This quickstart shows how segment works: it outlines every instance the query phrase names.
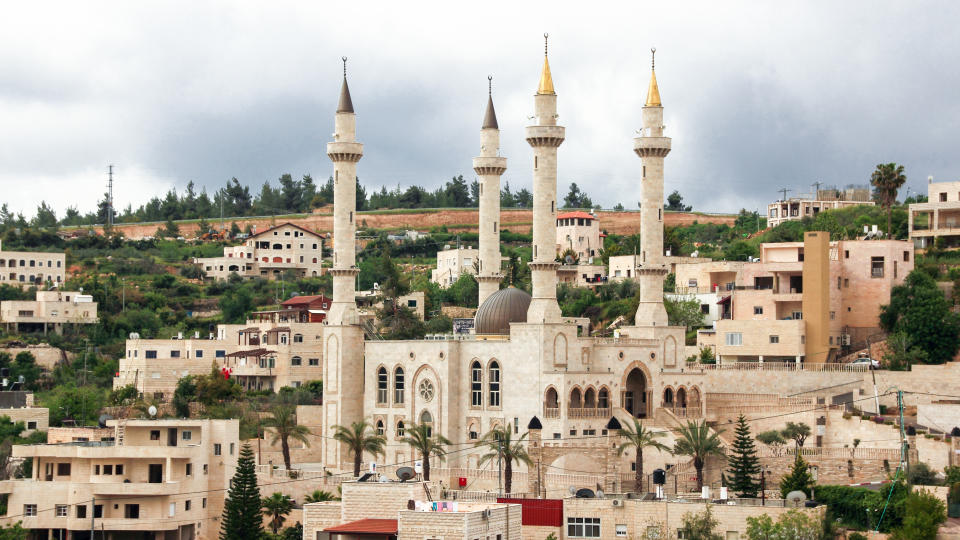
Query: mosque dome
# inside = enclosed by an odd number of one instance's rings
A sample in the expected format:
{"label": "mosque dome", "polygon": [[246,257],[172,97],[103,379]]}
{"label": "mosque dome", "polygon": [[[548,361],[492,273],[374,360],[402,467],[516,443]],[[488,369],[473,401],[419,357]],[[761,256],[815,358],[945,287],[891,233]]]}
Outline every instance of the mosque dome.
{"label": "mosque dome", "polygon": [[475,334],[480,335],[509,335],[511,322],[526,322],[527,313],[532,297],[527,293],[512,286],[498,291],[488,297],[478,309],[475,316]]}

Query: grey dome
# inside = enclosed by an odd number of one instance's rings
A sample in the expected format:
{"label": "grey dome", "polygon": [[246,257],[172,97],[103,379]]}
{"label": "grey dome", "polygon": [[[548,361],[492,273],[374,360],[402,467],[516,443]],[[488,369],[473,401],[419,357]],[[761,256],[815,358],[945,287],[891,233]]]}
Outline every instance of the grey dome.
{"label": "grey dome", "polygon": [[475,334],[480,335],[509,335],[511,322],[526,322],[528,308],[531,302],[531,295],[519,289],[510,287],[498,291],[488,297],[476,312],[475,321]]}

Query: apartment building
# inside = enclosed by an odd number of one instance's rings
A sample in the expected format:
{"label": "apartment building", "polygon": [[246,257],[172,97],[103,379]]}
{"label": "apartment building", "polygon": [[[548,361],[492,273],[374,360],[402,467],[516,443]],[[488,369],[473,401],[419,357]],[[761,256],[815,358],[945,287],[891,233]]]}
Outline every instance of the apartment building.
{"label": "apartment building", "polygon": [[268,279],[275,279],[287,272],[292,272],[298,277],[314,277],[322,275],[322,250],[323,238],[318,234],[288,222],[250,236],[239,246],[225,247],[223,257],[195,258],[194,263],[199,265],[206,273],[208,278],[217,279],[225,279],[234,273],[245,278],[261,277]]}
{"label": "apartment building", "polygon": [[846,350],[852,350],[865,346],[868,340],[879,334],[879,307],[889,301],[891,288],[902,283],[914,266],[912,244],[906,241],[884,240],[829,241],[826,232],[809,232],[803,242],[762,244],[759,262],[704,261],[697,264],[679,264],[676,272],[677,296],[697,297],[703,310],[716,310],[713,328],[698,332],[698,345],[715,347],[719,358],[731,361],[789,361],[825,362]]}
{"label": "apartment building", "polygon": [[459,279],[460,275],[465,273],[475,277],[477,273],[477,267],[479,259],[479,251],[468,246],[454,249],[444,249],[437,252],[437,267],[431,271],[431,281],[439,285],[443,288],[447,288]]}
{"label": "apartment building", "polygon": [[251,314],[250,318],[262,322],[287,323],[291,322],[308,323],[322,323],[326,318],[332,299],[321,294],[315,295],[295,296],[281,303],[277,309],[256,311]]}
{"label": "apartment building", "polygon": [[[614,282],[621,281],[627,279],[636,279],[636,270],[642,262],[640,254],[629,255],[611,256],[608,259],[608,280]],[[688,263],[700,263],[705,260],[695,256],[682,256],[672,255],[668,249],[663,259],[671,273],[675,273],[677,265]]]}
{"label": "apartment building", "polygon": [[58,286],[65,282],[65,253],[58,253],[3,251],[0,243],[0,283],[23,288],[31,287]]}
{"label": "apartment building", "polygon": [[580,262],[587,263],[592,263],[591,259],[598,256],[603,247],[602,240],[604,236],[600,230],[599,221],[595,215],[581,211],[559,213],[557,220],[557,250],[558,256],[570,249],[575,253]]}
{"label": "apartment building", "polygon": [[603,284],[608,281],[606,265],[598,264],[577,263],[573,264],[563,264],[558,267],[557,272],[558,283],[564,283],[576,287],[590,287]]}
{"label": "apartment building", "polygon": [[191,338],[184,339],[182,335],[171,339],[141,339],[134,333],[126,342],[126,354],[119,362],[119,367],[114,380],[114,389],[133,384],[142,394],[166,401],[170,401],[179,379],[189,375],[205,375],[210,373],[212,365],[234,379],[244,388],[257,390],[268,389],[277,390],[283,386],[297,387],[309,381],[322,379],[322,324],[293,322],[281,323],[251,320],[242,325],[221,325],[205,339],[196,334]]}
{"label": "apartment building", "polygon": [[806,217],[813,218],[823,210],[831,210],[860,205],[875,205],[870,199],[870,188],[865,186],[850,186],[843,190],[838,190],[834,188],[819,189],[814,197],[806,197],[782,199],[769,204],[767,211],[767,225],[772,228],[786,221],[798,221]]}
{"label": "apartment building", "polygon": [[3,385],[4,390],[0,391],[0,417],[6,417],[13,423],[23,422],[25,428],[20,436],[25,436],[37,431],[47,431],[49,427],[49,409],[34,406],[34,396],[32,392],[16,390],[5,390],[11,387],[12,381],[4,378]]}
{"label": "apartment building", "polygon": [[521,539],[522,509],[519,504],[488,502],[438,501],[430,492],[436,490],[434,485],[427,482],[346,482],[342,484],[342,501],[304,504],[304,540],[330,540],[335,538],[417,540],[432,538],[474,540],[487,537],[491,540]]}
{"label": "apartment building", "polygon": [[954,182],[930,182],[928,184],[928,202],[909,204],[908,221],[909,238],[914,242],[915,247],[921,249],[931,247],[936,239],[943,238],[944,247],[953,248],[960,246],[960,181]]}
{"label": "apartment building", "polygon": [[76,325],[95,324],[97,320],[97,303],[93,301],[93,297],[80,291],[71,291],[50,290],[50,291],[36,291],[36,301],[0,301],[0,321],[10,330],[16,331],[27,330],[42,330],[45,335],[49,329],[53,329],[57,334],[61,334],[65,325]]}
{"label": "apartment building", "polygon": [[7,517],[0,516],[0,524],[20,522],[36,538],[88,540],[92,529],[112,539],[150,539],[211,540],[218,537],[226,490],[235,470],[239,448],[239,420],[184,419],[180,420],[112,420],[107,423],[115,430],[113,440],[81,441],[57,444],[19,445],[13,447],[13,458],[34,460],[31,478],[0,481],[0,495],[6,499]]}

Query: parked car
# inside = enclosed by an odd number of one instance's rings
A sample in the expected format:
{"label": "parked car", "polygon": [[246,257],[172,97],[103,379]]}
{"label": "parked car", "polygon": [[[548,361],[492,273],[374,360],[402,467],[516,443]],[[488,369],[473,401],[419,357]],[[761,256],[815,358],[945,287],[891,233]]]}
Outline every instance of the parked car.
{"label": "parked car", "polygon": [[862,366],[866,365],[869,366],[869,369],[879,369],[880,365],[879,361],[868,357],[860,357],[855,360],[848,365],[853,366]]}

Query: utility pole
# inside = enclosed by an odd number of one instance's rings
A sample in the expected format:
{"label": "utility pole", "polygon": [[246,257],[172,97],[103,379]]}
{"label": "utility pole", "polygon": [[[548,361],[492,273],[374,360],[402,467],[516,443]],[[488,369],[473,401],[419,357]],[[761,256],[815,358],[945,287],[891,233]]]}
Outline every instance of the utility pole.
{"label": "utility pole", "polygon": [[816,181],[811,185],[815,188],[814,193],[814,200],[818,200],[819,198],[819,193],[820,187],[823,183],[820,181]]}
{"label": "utility pole", "polygon": [[225,230],[223,205],[224,199],[226,195],[225,190],[221,189],[220,206],[221,231],[222,234]]}
{"label": "utility pole", "polygon": [[125,278],[121,278],[122,286],[122,312],[125,312]]}
{"label": "utility pole", "polygon": [[113,166],[111,163],[108,167],[108,205],[107,226],[112,228],[114,221],[114,211],[113,188]]}
{"label": "utility pole", "polygon": [[791,191],[793,190],[791,190],[786,188],[782,188],[777,191],[783,194],[781,200],[786,202],[787,198],[787,193]]}
{"label": "utility pole", "polygon": [[95,497],[96,496],[92,497],[91,506],[91,540],[93,540],[95,535],[95,510],[96,506],[95,501]]}

